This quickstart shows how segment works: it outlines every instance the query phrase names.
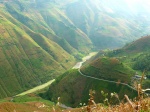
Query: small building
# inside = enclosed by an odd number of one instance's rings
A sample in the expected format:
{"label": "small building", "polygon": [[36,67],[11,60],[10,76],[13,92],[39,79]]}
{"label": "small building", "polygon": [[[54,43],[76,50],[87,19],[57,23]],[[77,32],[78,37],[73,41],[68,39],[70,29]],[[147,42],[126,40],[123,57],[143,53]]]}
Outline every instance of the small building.
{"label": "small building", "polygon": [[[143,77],[139,75],[135,75],[134,78],[139,79],[141,79]],[[144,76],[144,79],[146,79],[148,78]]]}

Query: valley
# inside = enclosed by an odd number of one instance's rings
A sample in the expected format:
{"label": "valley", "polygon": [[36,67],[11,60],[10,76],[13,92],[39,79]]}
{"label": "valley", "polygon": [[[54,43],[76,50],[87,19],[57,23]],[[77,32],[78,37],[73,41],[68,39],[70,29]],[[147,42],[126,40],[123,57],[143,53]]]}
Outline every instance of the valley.
{"label": "valley", "polygon": [[71,69],[79,69],[82,65],[82,64],[88,60],[93,56],[96,55],[97,52],[91,52],[93,53],[89,53],[89,55],[88,55],[84,57],[83,57],[81,62],[77,62],[76,65]]}
{"label": "valley", "polygon": [[0,112],[84,112],[130,112],[134,111],[141,112],[149,112],[150,108],[149,97],[150,91],[150,8],[150,4],[148,0],[94,0],[12,0],[0,0]]}
{"label": "valley", "polygon": [[[54,78],[53,80],[51,80],[43,84],[38,86],[26,91],[21,93],[15,96],[22,96],[28,94],[33,93],[37,91],[39,91],[51,85],[55,80]],[[82,58],[82,62],[78,62],[76,65],[75,63],[75,66],[71,69],[77,69],[81,67],[82,65],[82,63],[83,63],[87,60],[89,59],[97,53],[98,52],[91,52],[93,53],[88,53],[90,54]]]}
{"label": "valley", "polygon": [[48,82],[33,88],[24,92],[17,95],[15,96],[22,96],[28,94],[33,93],[37,91],[39,91],[49,86],[51,86],[49,85],[55,81],[55,79],[49,81]]}

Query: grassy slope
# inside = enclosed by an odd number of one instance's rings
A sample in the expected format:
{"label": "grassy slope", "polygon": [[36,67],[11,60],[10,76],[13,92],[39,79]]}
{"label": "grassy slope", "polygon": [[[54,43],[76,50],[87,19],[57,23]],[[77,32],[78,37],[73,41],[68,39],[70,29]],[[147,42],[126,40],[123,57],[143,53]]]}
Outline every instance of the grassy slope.
{"label": "grassy slope", "polygon": [[[150,49],[149,51],[150,43],[150,36],[145,36],[147,37],[141,37],[141,38],[137,40],[132,42],[132,43],[127,44],[127,45],[120,49],[115,50],[107,52],[106,55],[110,56],[111,57],[118,57],[124,62],[129,65],[131,66],[129,67],[135,68],[133,67],[135,63],[136,64],[137,64],[143,60],[143,63],[147,61],[146,60],[148,61],[149,53]],[[145,63],[145,66],[146,64],[148,68],[149,65]],[[142,70],[144,69],[139,69]],[[100,54],[102,54],[101,52]]]}
{"label": "grassy slope", "polygon": [[[74,64],[75,60],[70,54],[80,58],[80,54],[77,50],[83,53],[87,53],[91,49],[92,45],[91,41],[83,31],[77,28],[78,25],[74,23],[72,19],[66,14],[63,7],[59,7],[55,4],[48,2],[50,1],[42,2],[38,1],[34,2],[21,0],[16,0],[12,2],[4,2],[4,5],[0,3],[0,12],[1,16],[0,17],[1,25],[0,29],[1,33],[1,50],[2,60],[6,60],[1,62],[1,68],[0,72],[2,73],[1,78],[6,76],[3,74],[10,74],[15,77],[15,81],[17,86],[15,91],[7,90],[4,86],[4,81],[1,81],[1,89],[2,93],[1,97],[8,96],[6,95],[15,94],[19,92],[17,90],[21,91],[46,81],[67,68]],[[88,14],[82,18],[87,19],[89,15],[91,20],[88,20],[89,26],[86,23],[87,29],[90,25],[90,21],[95,21],[93,20],[94,16],[90,8],[88,3],[86,3],[86,7],[82,10],[89,9],[89,14],[86,12]],[[110,25],[115,21],[111,18],[108,17],[108,20],[111,20]],[[8,77],[2,80],[5,80],[8,84]],[[57,68],[57,72],[53,69]],[[121,27],[122,25],[116,25]],[[87,30],[88,33],[91,30]],[[13,75],[17,73],[17,76]],[[28,79],[32,77],[32,80]],[[120,23],[125,23],[124,21]],[[91,29],[94,30],[92,26]],[[16,86],[12,84],[11,86]],[[91,6],[94,7],[94,4]],[[104,21],[100,21],[103,23]],[[52,77],[48,76],[52,75]]]}
{"label": "grassy slope", "polygon": [[[1,85],[0,90],[1,88],[0,98],[5,97],[16,94],[22,91],[47,81],[57,76],[61,73],[64,72],[69,66],[74,64],[75,60],[72,56],[62,49],[59,45],[52,41],[47,39],[47,38],[42,35],[35,33],[27,28],[21,24],[17,24],[21,26],[28,31],[28,34],[17,26],[12,23],[5,18],[5,16],[9,17],[6,12],[4,16],[1,11],[2,16],[0,20],[1,25],[0,29],[1,33],[0,38],[1,36],[0,42],[1,46],[0,51],[1,59],[0,63]],[[61,53],[63,55],[58,55]]]}
{"label": "grassy slope", "polygon": [[127,83],[130,83],[130,80],[133,75],[134,75],[134,71],[128,67],[120,61],[118,59],[114,58],[100,57],[102,58],[98,58],[94,60],[94,61],[89,64],[87,64],[81,68],[81,72],[89,76],[93,76],[99,78],[112,80],[116,81],[120,80],[119,81]]}
{"label": "grassy slope", "polygon": [[[12,99],[10,98],[5,99],[5,101],[0,102],[0,111],[3,112],[11,112],[15,111],[20,112],[31,112],[35,111],[42,112],[49,112],[53,111],[53,107],[54,103],[51,102],[43,99],[38,96],[34,94],[28,94],[30,95],[20,96],[22,97],[17,97],[13,98],[13,101],[9,101]],[[56,111],[61,111],[61,109],[55,106],[54,109],[55,107]],[[45,105],[44,106],[44,107],[41,106]]]}
{"label": "grassy slope", "polygon": [[[81,76],[77,70],[70,70],[61,76],[57,78],[55,82],[51,85],[48,92],[47,93],[49,99],[56,102],[58,97],[60,97],[60,102],[67,105],[77,107],[75,106],[79,106],[79,103],[87,103],[87,101],[89,97],[89,90],[91,89],[96,91],[95,97],[95,101],[97,102],[101,102],[105,99],[104,98],[101,93],[102,90],[109,94],[109,96],[111,92],[115,92],[118,93],[119,97],[122,99],[124,95],[124,94],[128,94],[131,97],[135,96],[135,94],[136,92],[125,86],[119,85],[120,84],[109,83],[104,81],[100,81],[84,77],[85,76]],[[130,80],[127,80],[129,76],[122,76],[128,74],[123,74],[114,70],[111,70],[112,76],[114,75],[115,80],[120,80],[126,82]],[[97,71],[97,68],[95,68],[93,67],[89,72],[89,69],[87,70],[89,75],[97,77],[94,74],[90,72],[94,70]],[[122,66],[120,70],[124,70],[128,72],[127,68],[123,67]],[[105,76],[107,80],[110,73],[107,75],[106,73]],[[105,72],[109,73],[106,71],[105,71]],[[117,78],[115,77],[118,76]],[[126,77],[127,79],[124,78]],[[116,102],[118,101],[113,101]],[[85,70],[84,72],[86,72]],[[89,74],[90,73],[92,74]]]}
{"label": "grassy slope", "polygon": [[[90,47],[88,48],[85,47],[88,45],[92,46],[91,45],[91,43],[87,36],[80,30],[76,29],[74,25],[71,22],[59,8],[52,3],[50,2],[45,2],[39,3],[40,1],[35,2],[37,3],[23,2],[21,3],[18,1],[15,2],[6,4],[6,7],[9,13],[16,19],[22,23],[35,32],[43,34],[43,35],[59,44],[67,51],[72,51],[71,53],[75,55],[78,53],[76,50],[86,53],[89,51]],[[61,43],[61,40],[65,40],[65,42]],[[23,4],[23,10],[22,8],[20,4]],[[82,41],[82,43],[81,44],[78,42]],[[36,7],[40,7],[38,9],[38,11]],[[31,5],[32,3],[32,7]]]}
{"label": "grassy slope", "polygon": [[[70,106],[79,106],[80,101],[82,103],[87,102],[89,90],[92,89],[96,91],[95,100],[97,102],[101,102],[105,99],[104,98],[101,93],[101,90],[105,91],[105,92],[110,94],[110,93],[114,92],[118,93],[119,97],[122,99],[124,95],[124,94],[128,94],[131,97],[135,96],[136,92],[125,86],[119,85],[120,84],[109,83],[104,81],[100,81],[84,77],[85,76],[81,76],[77,70],[70,70],[61,76],[57,78],[55,82],[51,85],[49,90],[47,93],[47,94],[52,101],[57,101],[57,98],[60,97],[60,102]],[[81,72],[86,75],[91,76],[102,79],[112,80],[126,83],[130,84],[131,78],[134,74],[135,72],[125,64],[120,61],[116,58],[100,57],[96,55],[95,58],[92,59],[85,63],[81,69]]]}
{"label": "grassy slope", "polygon": [[[77,50],[83,53],[87,53],[91,49],[90,47],[86,48],[87,44],[91,46],[91,42],[83,32],[77,29],[71,28],[71,26],[74,27],[72,23],[68,19],[59,9],[58,13],[53,13],[49,11],[48,7],[55,6],[54,4],[41,4],[38,0],[36,4],[30,1],[16,1],[11,2],[4,2],[4,4],[0,4],[1,11],[0,12],[0,33],[1,31],[0,40],[0,48],[1,52],[0,53],[1,57],[0,66],[0,78],[1,76],[0,82],[1,86],[0,87],[0,98],[1,98],[17,94],[25,90],[45,82],[56,77],[72,66],[76,60],[81,58],[81,54]],[[47,21],[45,17],[55,18],[56,24],[60,23],[61,19],[63,26],[60,25],[57,29],[56,27],[53,32],[52,28],[54,28],[49,24],[53,21]],[[62,32],[69,31],[66,33],[57,35],[55,31],[60,32],[58,30],[65,30]],[[39,4],[41,7],[37,11],[36,5],[38,8]],[[42,13],[44,8],[47,13]],[[82,40],[83,44],[79,44]],[[70,40],[73,38],[74,42]],[[62,27],[61,29],[58,28]]]}
{"label": "grassy slope", "polygon": [[[145,36],[147,37],[143,37],[131,43],[127,44],[127,45],[120,49],[115,50],[107,52],[106,55],[107,55],[111,57],[118,57],[119,59],[120,60],[127,65],[136,71],[139,72],[139,76],[145,69],[146,71],[145,75],[148,75],[150,71],[150,62],[149,64],[150,55],[149,50],[150,52],[149,46],[150,48],[150,36]],[[146,88],[150,88],[150,83],[149,79],[148,79],[144,81],[143,87]],[[103,54],[104,53],[99,53],[99,55]]]}
{"label": "grassy slope", "polygon": [[141,52],[145,52],[149,51],[150,43],[150,36],[147,36],[143,37],[135,41],[128,45],[123,48],[124,51],[130,53],[130,52],[135,53]]}

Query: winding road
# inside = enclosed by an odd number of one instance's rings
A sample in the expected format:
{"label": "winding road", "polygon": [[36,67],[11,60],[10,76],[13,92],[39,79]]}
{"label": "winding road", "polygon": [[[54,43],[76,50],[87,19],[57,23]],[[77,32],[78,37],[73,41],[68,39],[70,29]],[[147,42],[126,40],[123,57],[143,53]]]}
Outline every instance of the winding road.
{"label": "winding road", "polygon": [[125,83],[112,81],[104,79],[96,78],[97,77],[88,76],[84,74],[80,71],[80,67],[78,70],[78,71],[80,74],[81,75],[85,77],[97,80],[102,81],[108,82],[112,83],[119,84],[126,86],[127,86],[132,89],[136,91],[138,91],[136,89],[129,85]]}
{"label": "winding road", "polygon": [[[93,52],[91,53],[87,56],[82,59],[82,61],[77,63],[72,69],[78,69],[78,71],[80,74],[81,75],[85,77],[97,80],[102,81],[108,82],[112,83],[119,84],[126,86],[127,86],[133,90],[138,91],[136,89],[129,85],[125,83],[112,81],[104,79],[96,78],[97,77],[88,76],[82,73],[80,69],[83,63],[87,61],[88,60],[98,52]],[[54,79],[52,80],[51,80],[48,82],[39,86],[35,87],[34,88],[24,92],[17,95],[15,96],[19,96],[27,94],[32,93],[38,90],[40,90],[48,86],[53,82],[56,80]]]}
{"label": "winding road", "polygon": [[[112,81],[104,79],[96,78],[97,77],[88,76],[82,73],[80,69],[82,65],[81,65],[79,69],[78,67],[78,71],[80,74],[81,75],[85,77],[97,80],[102,81],[108,82],[111,83],[120,84],[126,86],[135,91],[137,91],[135,88],[125,83]],[[142,88],[142,90],[145,94],[150,95],[149,93],[146,93],[146,91],[150,91],[150,89],[145,89],[143,90]]]}
{"label": "winding road", "polygon": [[96,54],[96,52],[92,52],[94,53],[91,53],[87,56],[82,59],[82,61],[77,63],[72,69],[78,69],[78,71],[80,74],[81,75],[85,77],[97,80],[102,81],[108,82],[111,83],[120,84],[128,87],[133,90],[137,91],[135,88],[125,83],[112,81],[104,79],[96,78],[97,77],[88,76],[82,73],[80,69],[81,68],[83,63],[90,59],[90,58]]}

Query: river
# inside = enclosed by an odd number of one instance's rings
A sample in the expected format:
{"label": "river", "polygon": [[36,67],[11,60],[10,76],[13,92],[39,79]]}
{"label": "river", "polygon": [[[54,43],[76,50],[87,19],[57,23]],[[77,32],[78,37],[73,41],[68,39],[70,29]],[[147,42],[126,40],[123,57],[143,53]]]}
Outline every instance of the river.
{"label": "river", "polygon": [[[20,96],[32,93],[45,88],[51,85],[51,83],[55,81],[55,79],[49,81],[48,82],[41,85],[35,87],[31,89],[21,93],[15,96]],[[89,59],[97,53],[98,52],[93,52],[88,55],[84,57],[83,57],[81,62],[77,62],[75,66],[74,65],[73,69],[79,69],[85,61]]]}
{"label": "river", "polygon": [[21,93],[15,96],[20,96],[24,95],[35,92],[39,90],[43,89],[50,85],[52,85],[50,84],[56,80],[55,79],[48,81],[48,82],[41,85],[35,87],[31,89]]}
{"label": "river", "polygon": [[88,55],[84,57],[83,57],[81,62],[77,62],[76,65],[71,69],[79,69],[85,61],[89,60],[91,57],[97,54],[97,52],[93,52]]}

